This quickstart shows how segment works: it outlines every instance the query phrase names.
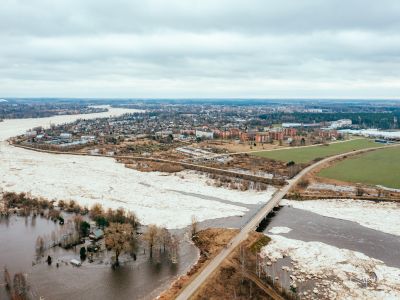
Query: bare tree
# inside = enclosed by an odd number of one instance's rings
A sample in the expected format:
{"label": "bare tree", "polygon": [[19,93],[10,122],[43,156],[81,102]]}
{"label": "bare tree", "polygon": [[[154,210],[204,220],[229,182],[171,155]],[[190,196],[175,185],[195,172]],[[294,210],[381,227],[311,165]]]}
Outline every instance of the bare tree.
{"label": "bare tree", "polygon": [[45,249],[44,241],[43,237],[39,236],[38,235],[36,242],[36,252],[37,256],[38,256],[42,255]]}
{"label": "bare tree", "polygon": [[191,234],[192,238],[197,234],[198,230],[198,221],[196,216],[194,214],[191,219]]}
{"label": "bare tree", "polygon": [[96,219],[96,217],[103,216],[104,214],[104,210],[101,204],[97,203],[95,203],[90,209],[89,213],[91,218],[94,219]]}
{"label": "bare tree", "polygon": [[56,245],[57,241],[57,236],[55,231],[52,231],[51,234],[51,239],[53,244],[52,245],[52,246]]}
{"label": "bare tree", "polygon": [[11,277],[9,272],[7,268],[8,267],[4,267],[4,274],[5,286],[8,291],[10,291],[12,287],[11,282]]}
{"label": "bare tree", "polygon": [[147,242],[149,249],[151,259],[153,256],[153,247],[156,245],[158,233],[159,233],[159,229],[156,225],[152,224],[150,225],[149,225],[146,231],[143,235],[143,240]]}
{"label": "bare tree", "polygon": [[13,299],[23,300],[28,299],[28,292],[29,288],[25,277],[22,273],[18,273],[14,275],[13,285],[14,287],[14,295]]}
{"label": "bare tree", "polygon": [[115,266],[119,266],[119,257],[121,253],[125,252],[129,252],[131,248],[131,244],[133,237],[133,229],[130,224],[110,223],[110,226],[106,228],[105,235],[105,244],[107,249],[115,251],[116,262]]}
{"label": "bare tree", "polygon": [[358,186],[356,190],[356,196],[360,196],[359,197],[363,196],[365,191],[364,190],[361,186]]}
{"label": "bare tree", "polygon": [[178,236],[174,235],[171,237],[169,253],[170,259],[172,263],[177,263],[178,259],[177,261],[178,254],[179,240]]}
{"label": "bare tree", "polygon": [[73,219],[74,225],[74,229],[75,227],[76,232],[78,232],[80,238],[81,234],[81,225],[83,221],[83,219],[81,215],[76,215],[76,217],[75,215]]}

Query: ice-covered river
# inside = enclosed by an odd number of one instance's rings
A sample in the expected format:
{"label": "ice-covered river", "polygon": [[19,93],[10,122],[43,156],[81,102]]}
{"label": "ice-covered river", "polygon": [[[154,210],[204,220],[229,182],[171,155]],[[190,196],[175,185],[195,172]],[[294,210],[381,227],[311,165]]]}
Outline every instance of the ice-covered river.
{"label": "ice-covered river", "polygon": [[133,110],[110,108],[110,112],[84,115],[55,116],[47,118],[6,120],[0,123],[0,189],[6,191],[29,192],[33,195],[58,200],[75,200],[84,205],[90,206],[97,202],[111,208],[122,207],[134,211],[144,224],[154,223],[171,228],[180,228],[189,225],[193,214],[201,221],[219,218],[244,215],[248,210],[249,205],[258,205],[269,200],[274,190],[270,188],[267,192],[259,192],[251,191],[243,192],[214,187],[206,184],[207,179],[190,172],[184,172],[178,176],[155,173],[142,173],[135,170],[125,168],[122,164],[118,164],[112,158],[96,157],[85,157],[65,155],[55,155],[31,151],[10,146],[5,140],[10,137],[23,133],[28,129],[37,126],[47,126],[51,123],[56,124],[71,122],[79,118],[91,118],[121,115]]}

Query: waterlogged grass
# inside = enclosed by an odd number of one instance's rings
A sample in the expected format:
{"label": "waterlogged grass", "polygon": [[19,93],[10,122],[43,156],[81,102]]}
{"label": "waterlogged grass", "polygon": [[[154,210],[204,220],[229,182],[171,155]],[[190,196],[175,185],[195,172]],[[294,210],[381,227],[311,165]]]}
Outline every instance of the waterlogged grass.
{"label": "waterlogged grass", "polygon": [[355,140],[333,143],[328,145],[324,145],[307,147],[302,147],[290,149],[286,149],[269,151],[265,151],[255,152],[251,154],[258,156],[286,162],[293,161],[297,163],[307,163],[317,158],[322,158],[338,154],[366,148],[377,147],[382,146],[382,144],[375,143],[373,140],[365,139],[355,139]]}
{"label": "waterlogged grass", "polygon": [[374,185],[380,185],[391,188],[400,188],[400,147],[395,147],[393,148],[383,149],[363,154],[353,158],[349,158],[340,162],[328,168],[321,170],[318,176],[354,183],[360,183]]}

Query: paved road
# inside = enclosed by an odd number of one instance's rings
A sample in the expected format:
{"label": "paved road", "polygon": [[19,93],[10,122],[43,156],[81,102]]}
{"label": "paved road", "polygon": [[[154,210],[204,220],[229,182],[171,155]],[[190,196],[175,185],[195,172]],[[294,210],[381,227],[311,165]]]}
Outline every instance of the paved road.
{"label": "paved road", "polygon": [[239,244],[247,238],[249,233],[255,229],[266,215],[276,206],[277,206],[290,189],[295,186],[298,181],[306,174],[325,163],[350,154],[356,154],[379,149],[391,147],[400,146],[400,144],[396,144],[394,145],[364,149],[340,154],[323,159],[305,168],[292,179],[288,180],[288,184],[274,194],[271,200],[267,202],[265,206],[260,209],[257,213],[241,230],[231,241],[228,245],[228,247],[223,249],[203,270],[180,294],[176,299],[179,300],[184,300],[188,299],[204,284],[207,279]]}

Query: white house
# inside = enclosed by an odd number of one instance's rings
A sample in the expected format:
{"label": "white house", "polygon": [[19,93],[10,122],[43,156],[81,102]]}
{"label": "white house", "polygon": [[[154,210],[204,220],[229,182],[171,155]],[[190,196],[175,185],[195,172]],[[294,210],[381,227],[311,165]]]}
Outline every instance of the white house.
{"label": "white house", "polygon": [[214,137],[214,133],[212,131],[200,130],[196,129],[196,130],[195,134],[197,138],[213,139]]}

